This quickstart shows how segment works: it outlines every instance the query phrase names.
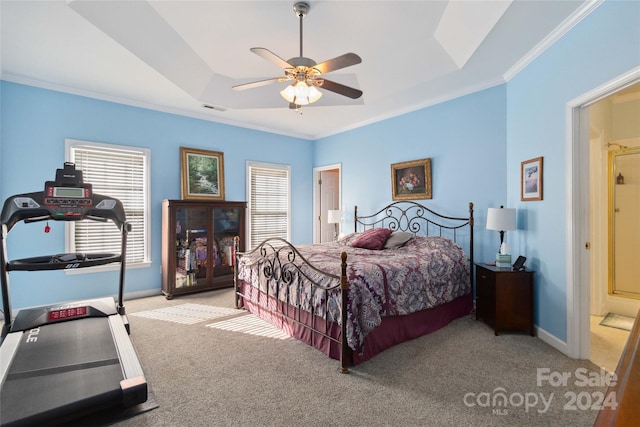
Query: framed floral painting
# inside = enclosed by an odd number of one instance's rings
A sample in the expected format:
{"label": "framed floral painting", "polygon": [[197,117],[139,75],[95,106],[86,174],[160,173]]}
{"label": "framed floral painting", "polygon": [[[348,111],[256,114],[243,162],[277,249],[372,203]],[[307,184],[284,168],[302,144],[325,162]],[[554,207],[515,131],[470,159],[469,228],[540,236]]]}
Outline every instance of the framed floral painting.
{"label": "framed floral painting", "polygon": [[181,191],[182,199],[186,200],[191,199],[201,199],[224,200],[224,174],[223,153],[220,152],[180,147],[181,159]]}
{"label": "framed floral painting", "polygon": [[393,200],[407,200],[428,199],[432,199],[431,162],[431,158],[391,164],[392,196]]}

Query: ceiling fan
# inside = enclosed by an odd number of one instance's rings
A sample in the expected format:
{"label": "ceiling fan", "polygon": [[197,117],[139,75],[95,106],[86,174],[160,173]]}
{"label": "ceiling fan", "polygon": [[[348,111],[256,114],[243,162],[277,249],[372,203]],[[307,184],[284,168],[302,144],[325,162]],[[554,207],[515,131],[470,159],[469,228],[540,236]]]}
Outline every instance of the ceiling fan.
{"label": "ceiling fan", "polygon": [[322,96],[322,92],[317,89],[319,87],[353,99],[359,98],[363,93],[362,91],[327,79],[322,76],[326,73],[361,63],[362,59],[356,53],[348,53],[318,64],[313,60],[303,56],[303,18],[308,14],[310,7],[307,2],[296,2],[293,9],[300,22],[300,55],[286,61],[266,48],[256,47],[249,49],[254,53],[282,68],[284,72],[284,76],[232,86],[234,90],[245,90],[279,82],[292,81],[292,83],[279,93],[289,102],[289,107],[297,109],[301,106],[310,104],[316,101]]}

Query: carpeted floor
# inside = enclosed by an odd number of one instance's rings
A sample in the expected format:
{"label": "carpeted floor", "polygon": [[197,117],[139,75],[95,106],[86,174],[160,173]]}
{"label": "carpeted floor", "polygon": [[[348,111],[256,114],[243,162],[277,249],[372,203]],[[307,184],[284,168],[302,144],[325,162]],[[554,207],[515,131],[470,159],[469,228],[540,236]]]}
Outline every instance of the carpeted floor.
{"label": "carpeted floor", "polygon": [[446,327],[429,335],[396,346],[352,369],[349,375],[339,374],[339,362],[296,340],[245,332],[265,329],[265,325],[241,325],[254,316],[236,312],[195,322],[181,322],[156,318],[149,313],[170,308],[184,313],[186,304],[189,311],[216,311],[220,308],[233,310],[233,290],[226,289],[167,300],[161,296],[128,301],[127,310],[131,324],[131,337],[159,405],[156,409],[115,424],[119,426],[318,426],[337,425],[364,426],[446,426],[479,425],[536,426],[542,425],[592,426],[598,412],[593,408],[600,393],[606,393],[606,384],[599,379],[602,371],[590,362],[570,359],[540,340],[521,333],[494,335],[492,329],[468,316],[456,320]]}
{"label": "carpeted floor", "polygon": [[76,427],[93,427],[105,425],[110,425],[127,420],[129,420],[141,414],[152,410],[158,408],[158,404],[150,385],[149,384],[147,402],[123,409],[117,408],[111,408],[96,412],[82,418],[73,420],[69,425]]}
{"label": "carpeted floor", "polygon": [[132,316],[148,318],[186,324],[195,324],[206,320],[210,320],[231,315],[245,314],[245,310],[237,310],[232,308],[220,307],[198,304],[185,303],[180,305],[143,311],[131,314]]}
{"label": "carpeted floor", "polygon": [[134,313],[130,316],[135,316],[185,324],[193,324],[201,322],[205,320],[217,320],[213,323],[205,325],[206,327],[266,337],[284,339],[291,339],[290,337],[267,322],[243,310],[229,309],[229,308],[187,303],[172,307],[155,309]]}

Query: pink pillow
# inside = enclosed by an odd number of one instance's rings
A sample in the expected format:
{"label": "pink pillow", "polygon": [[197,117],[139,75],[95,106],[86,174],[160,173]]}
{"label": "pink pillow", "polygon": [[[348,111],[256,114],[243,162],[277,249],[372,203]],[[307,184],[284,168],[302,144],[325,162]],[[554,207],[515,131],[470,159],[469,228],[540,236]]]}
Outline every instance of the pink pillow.
{"label": "pink pillow", "polygon": [[352,247],[363,248],[365,249],[378,250],[382,249],[386,241],[391,234],[391,230],[384,228],[376,228],[367,230],[358,236],[351,244]]}

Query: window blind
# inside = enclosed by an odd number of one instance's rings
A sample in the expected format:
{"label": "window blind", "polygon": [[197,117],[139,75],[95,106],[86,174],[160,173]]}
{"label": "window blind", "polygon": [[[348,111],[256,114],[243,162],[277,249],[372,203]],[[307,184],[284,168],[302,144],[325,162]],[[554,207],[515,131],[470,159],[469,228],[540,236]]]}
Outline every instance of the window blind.
{"label": "window blind", "polygon": [[250,248],[254,248],[267,238],[278,237],[289,240],[289,166],[274,165],[274,167],[254,166],[249,166],[250,184],[250,206],[249,213],[250,219],[249,224]]}
{"label": "window blind", "polygon": [[[127,220],[132,225],[127,240],[127,264],[145,263],[149,260],[146,242],[148,219],[145,214],[147,211],[147,182],[148,154],[147,150],[142,150],[119,148],[108,148],[101,144],[86,143],[81,145],[71,145],[70,150],[70,160],[76,164],[76,168],[82,170],[84,182],[91,183],[94,193],[111,196],[120,200],[123,204]],[[104,223],[92,221],[71,222],[70,237],[70,252],[103,252],[120,253],[121,232],[111,221]]]}

